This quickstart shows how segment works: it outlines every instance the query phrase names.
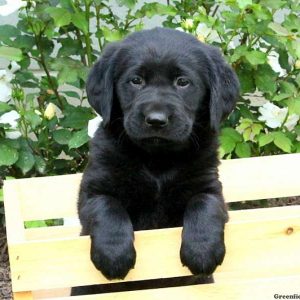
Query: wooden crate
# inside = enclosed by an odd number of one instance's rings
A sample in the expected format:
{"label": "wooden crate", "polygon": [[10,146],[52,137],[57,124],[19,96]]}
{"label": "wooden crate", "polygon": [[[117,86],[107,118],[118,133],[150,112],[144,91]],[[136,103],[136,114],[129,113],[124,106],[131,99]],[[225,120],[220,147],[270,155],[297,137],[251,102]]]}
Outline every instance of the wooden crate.
{"label": "wooden crate", "polygon": [[[34,299],[60,297],[54,299],[69,299],[68,295],[70,287],[103,283],[109,283],[93,265],[90,260],[90,239],[87,235],[79,237],[80,227],[77,221],[70,225],[29,229],[24,229],[24,221],[58,218],[68,218],[77,219],[76,204],[81,174],[13,180],[4,181],[4,196],[8,242],[13,290],[15,299]],[[79,296],[78,299],[144,299],[274,299],[275,294],[292,294],[299,293],[300,279],[300,206],[280,207],[230,211],[230,220],[225,229],[225,241],[227,252],[223,264],[214,272],[215,283],[182,287],[164,288],[86,296]],[[293,196],[300,195],[300,153],[274,156],[221,161],[220,178],[223,184],[226,202],[231,202]],[[141,231],[135,233],[135,245],[137,252],[136,266],[129,273],[124,281],[132,281],[183,276],[190,275],[189,270],[181,264],[179,257],[181,237],[181,228]]]}

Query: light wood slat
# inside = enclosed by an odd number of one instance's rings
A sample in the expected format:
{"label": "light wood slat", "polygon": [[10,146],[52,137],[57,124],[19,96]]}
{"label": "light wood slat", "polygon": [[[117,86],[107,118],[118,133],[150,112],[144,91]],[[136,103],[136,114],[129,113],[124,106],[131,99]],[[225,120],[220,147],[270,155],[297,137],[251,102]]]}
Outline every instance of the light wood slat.
{"label": "light wood slat", "polygon": [[25,240],[25,233],[22,214],[21,207],[19,200],[21,198],[19,194],[19,190],[15,189],[15,184],[11,181],[7,181],[4,186],[3,189],[5,196],[4,206],[5,204],[6,225],[7,237],[8,243],[13,243],[20,242]]}
{"label": "light wood slat", "polygon": [[[299,174],[300,166],[300,154],[289,154],[266,157],[261,157],[245,159],[239,159],[222,161],[220,168],[220,178],[223,184],[225,198],[227,202],[231,202],[240,201],[293,196],[300,195],[300,178]],[[69,175],[35,178],[6,181],[14,185],[19,200],[22,205],[22,213],[24,220],[31,220],[46,219],[77,216],[77,211],[76,204],[78,196],[78,189],[82,174]]]}
{"label": "light wood slat", "polygon": [[[255,222],[271,220],[283,218],[288,215],[291,218],[296,218],[300,216],[300,205],[293,205],[293,206],[265,208],[249,209],[245,210],[229,211],[229,215],[230,223],[243,222]],[[79,236],[81,229],[80,225],[76,225],[72,226],[55,226],[51,227],[31,228],[25,230],[25,236],[27,241],[34,240],[38,240],[60,238],[70,238]]]}
{"label": "light wood slat", "polygon": [[[28,178],[4,181],[4,185],[14,185],[15,190],[18,195],[18,199],[21,204],[21,208],[24,221],[33,220],[41,220],[57,218],[72,217],[77,215],[77,202],[79,187],[82,175],[83,174],[74,174],[70,175],[66,175],[46,177]],[[14,199],[4,193],[4,201],[7,199]]]}
{"label": "light wood slat", "polygon": [[[299,248],[300,242],[300,215],[291,217],[286,212],[284,216],[279,215],[277,219],[257,222],[242,222],[229,223],[226,227],[226,240],[227,254],[222,266],[218,268],[215,275],[216,281],[221,282],[272,276],[279,276],[299,274],[300,257],[299,252],[294,250]],[[89,237],[27,242],[23,244],[9,246],[14,291],[70,287],[71,286],[104,283],[108,282],[93,266],[89,257],[90,241]],[[168,229],[137,232],[135,244],[138,251],[135,269],[130,271],[125,280],[146,279],[190,275],[188,269],[182,266],[179,259],[181,228]],[[152,268],[158,264],[161,268]],[[56,274],[65,274],[60,277]]]}
{"label": "light wood slat", "polygon": [[31,300],[35,299],[33,297],[33,293],[31,292],[20,292],[16,293],[13,293],[14,300]]}
{"label": "light wood slat", "polygon": [[[169,300],[202,300],[212,299],[241,300],[252,300],[275,299],[274,294],[283,295],[290,295],[299,294],[300,276],[293,276],[295,277],[274,278],[262,280],[255,280],[248,282],[241,282],[233,284],[212,284],[198,285],[182,287],[164,288],[152,290],[146,290],[126,292],[122,292],[110,294],[79,296],[73,299],[80,300],[156,300],[160,300],[164,299]],[[54,300],[66,300],[71,298],[59,297]]]}
{"label": "light wood slat", "polygon": [[223,160],[219,170],[220,174],[220,179],[223,184],[226,202],[232,202],[248,200],[266,199],[271,198],[296,196],[300,195],[300,178],[299,174],[300,166],[300,152],[299,154],[277,155],[273,156],[257,157],[247,158],[243,159]]}

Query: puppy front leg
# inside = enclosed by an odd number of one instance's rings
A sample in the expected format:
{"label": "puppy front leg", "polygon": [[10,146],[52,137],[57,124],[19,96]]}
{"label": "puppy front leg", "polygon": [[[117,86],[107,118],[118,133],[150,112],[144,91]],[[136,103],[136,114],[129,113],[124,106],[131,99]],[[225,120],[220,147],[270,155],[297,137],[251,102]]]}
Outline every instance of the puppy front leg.
{"label": "puppy front leg", "polygon": [[127,212],[120,202],[112,197],[102,195],[88,199],[82,195],[84,201],[81,201],[79,208],[79,214],[81,222],[83,226],[82,234],[90,234],[91,238],[91,259],[97,269],[101,271],[106,278],[111,279],[122,279],[126,276],[130,269],[134,267],[136,256],[134,245],[134,236],[133,227]]}
{"label": "puppy front leg", "polygon": [[203,194],[205,193],[194,196],[187,205],[184,216],[182,236],[182,243],[180,251],[180,256],[182,263],[188,267],[193,274],[200,274],[209,275],[213,273],[217,266],[221,264],[225,255],[224,234],[224,226],[227,219],[227,214],[222,195],[212,194]]}

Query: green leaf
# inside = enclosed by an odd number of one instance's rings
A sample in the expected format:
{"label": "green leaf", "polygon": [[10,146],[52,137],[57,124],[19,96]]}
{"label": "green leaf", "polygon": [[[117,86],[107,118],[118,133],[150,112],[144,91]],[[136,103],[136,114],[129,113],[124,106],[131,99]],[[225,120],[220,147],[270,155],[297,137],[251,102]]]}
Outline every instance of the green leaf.
{"label": "green leaf", "polygon": [[280,93],[282,94],[275,95],[272,100],[275,101],[281,101],[291,96],[290,95],[289,93]]}
{"label": "green leaf", "polygon": [[267,26],[279,35],[282,36],[289,36],[290,34],[288,30],[279,24],[277,23],[272,22]]}
{"label": "green leaf", "polygon": [[238,5],[240,9],[243,9],[249,5],[253,4],[252,3],[252,0],[237,0]]}
{"label": "green leaf", "polygon": [[291,69],[291,67],[289,63],[289,57],[288,53],[286,49],[278,49],[279,57],[279,63],[282,68],[287,70],[290,71]]}
{"label": "green leaf", "polygon": [[259,147],[262,147],[272,142],[273,142],[274,138],[275,137],[271,134],[260,134],[258,138]]}
{"label": "green leaf", "polygon": [[300,142],[297,142],[295,146],[296,153],[300,153]]}
{"label": "green leaf", "polygon": [[53,18],[54,22],[57,27],[61,27],[67,25],[71,22],[71,15],[67,9],[56,7],[50,7],[45,10],[52,18]]}
{"label": "green leaf", "polygon": [[220,145],[221,151],[225,154],[231,153],[235,148],[236,144],[230,137],[226,136],[222,136],[220,137],[220,141],[221,147]]}
{"label": "green leaf", "polygon": [[60,129],[53,132],[53,137],[55,141],[59,144],[64,145],[68,144],[71,138],[72,138],[72,134],[69,130],[65,129]]}
{"label": "green leaf", "polygon": [[43,122],[42,121],[41,117],[37,115],[34,111],[28,111],[24,113],[24,117],[26,121],[30,124],[30,126],[34,129],[39,125]]}
{"label": "green leaf", "polygon": [[46,169],[47,164],[46,164],[45,160],[41,157],[35,155],[34,158],[35,156],[35,168],[40,174],[44,174]]}
{"label": "green leaf", "polygon": [[7,112],[12,110],[12,107],[6,103],[4,102],[0,102],[0,114]]}
{"label": "green leaf", "polygon": [[254,70],[247,68],[249,67],[245,68],[244,69],[244,64],[237,69],[237,75],[238,75],[241,86],[241,93],[249,93],[254,92],[256,87],[255,84],[255,72],[252,71]]}
{"label": "green leaf", "polygon": [[246,58],[252,65],[256,65],[263,64],[266,62],[267,58],[267,54],[260,51],[255,50],[246,53]]}
{"label": "green leaf", "polygon": [[9,166],[15,163],[18,159],[18,151],[15,149],[9,146],[2,143],[0,143],[0,166]]}
{"label": "green leaf", "polygon": [[108,41],[111,42],[117,41],[122,39],[122,37],[123,37],[121,32],[120,31],[112,30],[106,27],[101,27],[104,38]]}
{"label": "green leaf", "polygon": [[295,98],[287,100],[285,102],[289,109],[289,114],[296,114],[300,115],[300,97],[296,98]]}
{"label": "green leaf", "polygon": [[142,18],[146,16],[149,18],[152,18],[153,16],[160,15],[165,15],[174,16],[177,14],[177,10],[172,6],[165,5],[160,3],[155,2],[153,3],[145,3],[140,10],[137,11],[135,15],[136,18]]}
{"label": "green leaf", "polygon": [[2,41],[6,43],[10,42],[12,37],[15,37],[19,35],[20,34],[20,30],[17,28],[11,25],[5,24],[0,26],[0,31],[1,41]]}
{"label": "green leaf", "polygon": [[245,129],[243,133],[244,142],[245,141],[249,141],[250,139],[251,134],[252,132],[251,127],[249,127]]}
{"label": "green leaf", "polygon": [[22,170],[23,174],[25,174],[29,171],[31,170],[35,163],[35,160],[33,154],[28,150],[21,150],[19,153],[19,157],[16,163],[16,167],[17,166]]}
{"label": "green leaf", "polygon": [[274,137],[274,144],[279,148],[285,152],[290,153],[291,151],[292,142],[291,141],[284,133],[280,132],[275,132],[273,133]]}
{"label": "green leaf", "polygon": [[88,135],[87,130],[86,128],[82,130],[74,133],[72,137],[69,141],[68,145],[70,149],[74,148],[78,148],[82,146],[83,145],[88,142],[89,138]]}
{"label": "green leaf", "polygon": [[296,94],[297,90],[295,85],[291,83],[285,81],[281,81],[280,83],[280,87],[281,93],[287,94],[291,95]]}
{"label": "green leaf", "polygon": [[117,0],[117,4],[118,2],[119,6],[123,6],[124,5],[130,9],[133,9],[135,6],[137,2],[137,0]]}
{"label": "green leaf", "polygon": [[72,21],[75,26],[81,30],[84,34],[88,34],[89,30],[89,25],[87,20],[86,20],[84,12],[78,12],[72,15]]}
{"label": "green leaf", "polygon": [[26,221],[24,222],[25,228],[31,228],[46,227],[47,225],[45,221],[41,220],[36,220],[38,221]]}
{"label": "green leaf", "polygon": [[231,63],[235,62],[241,57],[246,55],[248,51],[246,45],[242,45],[238,46],[238,47],[234,49],[234,53],[229,58]]}
{"label": "green leaf", "polygon": [[238,157],[243,158],[252,156],[251,155],[251,149],[249,144],[247,143],[237,143],[235,150],[235,154],[236,153]]}
{"label": "green leaf", "polygon": [[255,81],[258,89],[263,92],[273,93],[276,92],[276,78],[277,78],[276,74],[269,65],[265,64],[263,65],[259,65],[257,66],[257,70],[255,74]]}
{"label": "green leaf", "polygon": [[272,9],[278,9],[285,5],[286,5],[286,1],[284,0],[275,0],[277,1],[271,0],[260,0],[260,3],[262,6],[269,7]]}
{"label": "green leaf", "polygon": [[93,113],[92,113],[91,109],[82,107],[75,107],[69,111],[65,111],[65,116],[61,121],[61,125],[66,128],[79,129],[81,129],[87,127],[88,121],[94,117]]}
{"label": "green leaf", "polygon": [[22,60],[23,57],[22,52],[21,50],[16,48],[3,46],[0,46],[0,57],[2,57],[6,59],[14,61],[18,61]]}
{"label": "green leaf", "polygon": [[79,77],[80,78],[84,80],[86,79],[87,73],[88,68],[85,66],[79,61],[69,58],[65,57],[63,58],[58,58],[51,63],[51,68],[52,66],[53,70],[59,71],[58,76],[58,83],[61,85],[65,83],[73,83],[77,81]]}
{"label": "green leaf", "polygon": [[238,133],[235,129],[231,128],[223,128],[221,132],[221,136],[226,136],[230,138],[233,142],[240,142],[242,141],[242,137],[240,133]]}

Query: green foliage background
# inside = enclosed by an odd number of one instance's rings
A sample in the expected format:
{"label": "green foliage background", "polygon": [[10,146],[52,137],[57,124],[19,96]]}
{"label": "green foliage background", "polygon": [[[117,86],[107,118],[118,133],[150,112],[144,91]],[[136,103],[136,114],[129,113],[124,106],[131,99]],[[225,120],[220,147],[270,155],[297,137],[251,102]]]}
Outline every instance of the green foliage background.
{"label": "green foliage background", "polygon": [[[0,26],[0,55],[11,61],[17,61],[22,68],[16,72],[12,82],[13,92],[9,103],[0,102],[0,116],[15,109],[21,116],[18,125],[22,135],[17,139],[7,139],[5,134],[9,129],[9,124],[0,124],[0,176],[26,177],[81,172],[86,164],[88,145],[87,125],[89,120],[95,117],[94,113],[86,104],[85,83],[88,70],[96,60],[107,43],[119,40],[131,32],[143,29],[147,19],[159,16],[157,25],[180,29],[195,35],[201,40],[220,48],[239,76],[241,87],[241,95],[237,108],[225,123],[221,133],[220,157],[225,158],[245,157],[284,153],[300,152],[300,122],[289,131],[284,122],[280,127],[270,128],[260,119],[259,106],[253,106],[249,97],[258,94],[260,99],[271,102],[281,108],[288,108],[287,120],[289,115],[300,115],[300,76],[299,72],[300,47],[299,40],[300,36],[299,1],[247,0],[226,0],[212,1],[194,0],[168,1],[164,4],[152,1],[118,0],[118,6],[111,6],[112,1],[88,0],[38,0],[27,2],[27,7],[19,10],[19,20],[17,26],[5,25]],[[274,71],[270,65],[269,57],[277,55],[283,74]],[[45,111],[50,102],[57,107],[56,115],[51,118],[46,118]],[[42,72],[38,75],[29,69],[32,64],[38,65]]]}

